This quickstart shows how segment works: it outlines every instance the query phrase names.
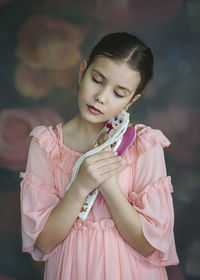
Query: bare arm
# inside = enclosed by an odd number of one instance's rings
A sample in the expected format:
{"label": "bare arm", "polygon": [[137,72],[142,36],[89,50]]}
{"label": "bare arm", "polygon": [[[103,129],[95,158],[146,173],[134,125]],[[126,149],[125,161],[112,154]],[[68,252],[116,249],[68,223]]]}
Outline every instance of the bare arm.
{"label": "bare arm", "polygon": [[119,186],[107,186],[106,188],[104,183],[104,188],[100,188],[101,191],[111,212],[111,214],[119,231],[122,236],[132,248],[133,248],[139,253],[145,257],[147,257],[153,253],[155,249],[151,246],[145,238],[142,229],[138,213],[132,205],[128,201],[122,192]]}
{"label": "bare arm", "polygon": [[[99,188],[106,202],[117,227],[121,235],[132,248],[145,257],[147,257],[152,254],[156,250],[149,243],[146,239],[143,233],[141,224],[138,213],[134,207],[129,203],[127,199],[121,191],[116,174],[102,183]],[[107,140],[108,137],[105,133],[99,140],[99,144],[101,144]],[[125,165],[125,162],[122,157],[122,161]],[[106,149],[109,150],[109,147]]]}
{"label": "bare arm", "polygon": [[91,156],[86,159],[81,166],[77,178],[65,195],[64,197],[57,205],[51,213],[45,225],[43,231],[39,235],[36,241],[36,247],[40,250],[45,253],[49,253],[61,242],[66,238],[70,231],[79,214],[82,207],[84,201],[88,194],[97,187],[108,178],[113,175],[119,170],[120,164],[119,160],[113,151],[107,151],[103,150],[97,154]]}
{"label": "bare arm", "polygon": [[71,187],[66,193],[64,197],[53,210],[48,219],[43,230],[39,235],[36,241],[36,247],[40,250],[45,253],[50,253],[58,244],[64,240],[69,233],[78,216],[81,209],[84,201],[87,195],[83,192],[79,185],[79,184],[76,180],[71,186]]}

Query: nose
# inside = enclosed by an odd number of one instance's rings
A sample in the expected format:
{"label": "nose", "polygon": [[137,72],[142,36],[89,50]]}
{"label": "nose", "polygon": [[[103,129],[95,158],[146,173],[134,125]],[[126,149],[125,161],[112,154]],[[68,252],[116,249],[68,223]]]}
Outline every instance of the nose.
{"label": "nose", "polygon": [[95,94],[95,97],[94,95],[95,101],[96,101],[102,104],[105,104],[108,94],[108,89],[104,88],[105,89],[102,89]]}

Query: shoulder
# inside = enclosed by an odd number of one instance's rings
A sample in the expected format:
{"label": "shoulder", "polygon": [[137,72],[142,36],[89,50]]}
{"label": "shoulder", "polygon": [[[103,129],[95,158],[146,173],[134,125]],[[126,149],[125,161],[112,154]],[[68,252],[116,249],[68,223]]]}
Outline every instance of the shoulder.
{"label": "shoulder", "polygon": [[129,156],[129,162],[131,162],[136,161],[139,157],[150,149],[154,147],[159,146],[160,148],[164,148],[169,146],[171,144],[169,140],[163,133],[160,129],[156,129],[146,125],[142,124],[129,124],[129,126],[134,126],[136,130],[136,137],[129,149],[128,158]]}
{"label": "shoulder", "polygon": [[144,146],[145,146],[146,143],[149,146],[153,146],[156,144],[160,144],[163,148],[168,147],[171,143],[169,140],[163,133],[160,129],[156,129],[149,126],[147,126],[143,124],[136,124],[135,127],[137,132],[137,136],[136,138],[137,142],[138,142]]}
{"label": "shoulder", "polygon": [[147,127],[143,124],[136,124],[134,125],[133,123],[129,122],[128,127],[135,127],[136,129],[136,133],[137,133],[145,127]]}
{"label": "shoulder", "polygon": [[55,130],[52,126],[48,126],[48,127],[44,125],[40,125],[42,126],[37,126],[33,128],[29,135],[36,141],[40,144],[42,145],[42,142],[45,142],[53,139],[54,137],[54,133],[56,137]]}
{"label": "shoulder", "polygon": [[47,155],[48,156],[53,158],[54,159],[60,156],[60,148],[58,136],[58,126],[62,124],[59,124],[55,127],[57,128],[53,128],[52,126],[44,126],[46,125],[37,126],[34,128],[33,129],[29,135],[32,137],[33,141],[37,144],[38,148],[39,148],[44,151]]}
{"label": "shoulder", "polygon": [[136,129],[137,134],[139,131],[145,129],[143,128],[147,128],[154,129],[149,126],[144,125],[146,124],[134,124],[130,122],[129,121],[128,127],[135,127]]}

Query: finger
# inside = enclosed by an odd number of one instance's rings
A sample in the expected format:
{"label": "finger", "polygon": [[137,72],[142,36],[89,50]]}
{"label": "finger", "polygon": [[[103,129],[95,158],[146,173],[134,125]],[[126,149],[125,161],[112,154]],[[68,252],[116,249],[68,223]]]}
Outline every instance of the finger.
{"label": "finger", "polygon": [[123,169],[124,167],[124,165],[122,165],[116,168],[101,174],[101,176],[103,180],[104,181],[109,178],[116,174],[120,173]]}
{"label": "finger", "polygon": [[125,162],[122,158],[122,160],[118,160],[112,163],[106,164],[99,168],[99,172],[100,171],[102,175],[111,171],[122,167],[123,166],[125,166]]}
{"label": "finger", "polygon": [[99,152],[95,154],[88,157],[88,159],[92,162],[103,161],[108,158],[116,157],[117,155],[117,153],[111,150],[103,150],[105,149],[102,150]]}
{"label": "finger", "polygon": [[117,156],[115,156],[113,157],[105,158],[102,160],[96,162],[95,165],[96,168],[101,169],[105,168],[106,170],[106,168],[110,169],[111,166],[111,169],[113,165],[114,167],[121,164],[123,160],[123,159]]}
{"label": "finger", "polygon": [[102,148],[102,151],[112,151],[111,145],[106,146],[103,150]]}

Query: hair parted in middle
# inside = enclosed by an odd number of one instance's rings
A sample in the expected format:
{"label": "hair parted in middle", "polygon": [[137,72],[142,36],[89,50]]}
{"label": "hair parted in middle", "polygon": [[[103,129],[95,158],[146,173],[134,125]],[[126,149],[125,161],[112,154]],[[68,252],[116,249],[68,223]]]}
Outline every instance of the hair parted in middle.
{"label": "hair parted in middle", "polygon": [[117,32],[115,33],[111,33],[103,37],[95,46],[90,53],[85,71],[86,72],[88,68],[98,57],[103,56],[107,57],[111,59],[126,62],[134,70],[140,72],[141,80],[132,98],[138,94],[142,94],[142,92],[149,81],[153,75],[153,55],[150,48],[145,45],[142,40],[135,36],[126,32]]}

